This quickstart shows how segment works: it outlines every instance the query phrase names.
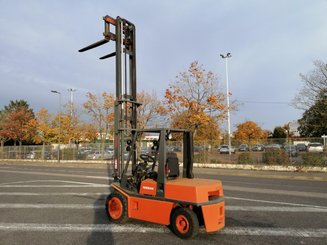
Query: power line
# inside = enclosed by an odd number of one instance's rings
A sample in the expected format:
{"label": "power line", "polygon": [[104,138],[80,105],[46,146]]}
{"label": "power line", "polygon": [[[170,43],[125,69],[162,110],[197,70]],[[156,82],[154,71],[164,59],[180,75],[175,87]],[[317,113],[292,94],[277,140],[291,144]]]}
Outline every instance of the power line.
{"label": "power line", "polygon": [[257,101],[241,100],[236,100],[243,103],[247,103],[262,104],[284,104],[291,105],[291,102],[279,101]]}

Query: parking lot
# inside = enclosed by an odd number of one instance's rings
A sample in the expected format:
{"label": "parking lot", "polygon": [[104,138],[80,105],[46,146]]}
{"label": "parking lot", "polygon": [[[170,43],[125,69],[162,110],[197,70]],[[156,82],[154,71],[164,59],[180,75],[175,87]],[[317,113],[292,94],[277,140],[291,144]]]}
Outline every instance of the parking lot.
{"label": "parking lot", "polygon": [[104,208],[104,204],[107,194],[111,171],[104,165],[63,166],[43,164],[39,166],[28,164],[11,164],[1,163],[0,168],[1,181],[0,186],[0,238],[1,244],[147,244],[151,243],[162,244],[273,244],[327,244],[327,190],[326,185],[327,177],[323,174],[255,172],[247,171],[195,169],[196,176],[201,177],[219,179],[223,180],[226,202],[226,226],[222,231],[208,234],[201,230],[199,236],[186,242],[176,237],[167,227],[133,220],[128,221],[125,225],[115,225],[108,222]]}

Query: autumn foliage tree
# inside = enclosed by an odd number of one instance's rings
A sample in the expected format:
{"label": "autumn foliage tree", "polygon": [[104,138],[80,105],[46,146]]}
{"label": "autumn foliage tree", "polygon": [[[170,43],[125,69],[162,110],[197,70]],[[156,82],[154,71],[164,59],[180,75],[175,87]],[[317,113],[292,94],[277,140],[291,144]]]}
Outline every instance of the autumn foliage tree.
{"label": "autumn foliage tree", "polygon": [[33,111],[29,107],[28,103],[23,100],[15,101],[10,101],[9,105],[4,107],[4,112],[5,117],[2,119],[2,123],[1,138],[7,138],[12,140],[15,142],[19,142],[19,145],[22,145],[23,140],[29,140],[27,132],[29,129],[29,121],[35,118]]}
{"label": "autumn foliage tree", "polygon": [[101,148],[104,149],[105,140],[107,139],[110,130],[113,126],[114,118],[114,95],[103,92],[99,97],[95,94],[89,92],[87,95],[87,101],[83,104],[84,108],[91,117],[98,134],[101,141]]}
{"label": "autumn foliage tree", "polygon": [[[194,132],[195,139],[203,137],[199,133],[199,128],[212,128],[212,122],[216,123],[224,119],[226,114],[225,98],[224,94],[217,89],[217,79],[213,73],[204,69],[197,61],[193,61],[188,70],[180,73],[176,77],[176,81],[166,90],[164,102],[167,106],[168,113],[172,113],[171,127],[179,127],[188,129]],[[202,130],[202,132],[206,132],[206,130]]]}
{"label": "autumn foliage tree", "polygon": [[262,139],[266,139],[268,136],[265,130],[264,130],[255,123],[256,122],[250,121],[246,121],[246,122],[238,124],[237,126],[237,130],[234,133],[234,137],[238,140],[243,143],[251,144],[256,143],[260,140]]}

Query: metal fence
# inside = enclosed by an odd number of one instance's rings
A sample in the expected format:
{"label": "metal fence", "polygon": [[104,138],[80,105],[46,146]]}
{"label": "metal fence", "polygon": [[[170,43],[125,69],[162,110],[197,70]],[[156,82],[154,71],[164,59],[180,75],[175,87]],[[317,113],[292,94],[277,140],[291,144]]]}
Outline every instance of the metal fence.
{"label": "metal fence", "polygon": [[[248,142],[232,140],[233,152],[231,155],[221,151],[221,146],[227,144],[225,140],[217,141],[194,141],[194,162],[203,163],[219,163],[248,164],[287,165],[294,164],[320,166],[326,166],[327,160],[327,152],[325,147],[323,152],[309,152],[299,148],[292,151],[288,151],[282,146],[289,145],[296,145],[303,144],[307,145],[311,142],[315,142],[324,143],[322,138],[290,138],[286,139],[273,139],[249,141]],[[102,146],[100,143],[92,144],[68,145],[62,145],[60,151],[60,160],[79,160],[83,161],[102,160],[111,160],[113,157],[113,141]],[[7,146],[0,148],[0,159],[16,159],[45,160],[58,160],[58,149],[57,145],[35,146],[27,146]],[[170,141],[168,145],[168,151],[174,151],[182,162],[182,143],[178,141]],[[152,145],[152,141],[143,141],[138,144],[138,155],[143,152],[148,152]],[[125,152],[123,156],[127,158],[128,152]],[[263,145],[263,148],[258,148],[257,145]],[[248,147],[242,148],[245,143]]]}

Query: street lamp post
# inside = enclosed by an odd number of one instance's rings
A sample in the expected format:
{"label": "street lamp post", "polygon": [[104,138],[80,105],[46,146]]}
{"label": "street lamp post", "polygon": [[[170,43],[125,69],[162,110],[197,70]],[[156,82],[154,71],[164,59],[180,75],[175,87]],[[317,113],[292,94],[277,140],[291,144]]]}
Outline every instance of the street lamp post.
{"label": "street lamp post", "polygon": [[53,90],[50,91],[53,93],[55,93],[59,95],[59,115],[58,124],[59,128],[58,139],[58,149],[57,158],[59,164],[60,162],[60,152],[61,136],[61,93],[57,91]]}
{"label": "street lamp post", "polygon": [[230,156],[231,154],[231,131],[230,114],[230,108],[229,95],[230,97],[229,90],[229,85],[228,68],[228,58],[232,58],[231,53],[228,53],[225,55],[220,54],[221,58],[222,58],[225,60],[225,64],[226,82],[226,90],[227,108],[227,112],[228,136],[229,154]]}
{"label": "street lamp post", "polygon": [[70,109],[71,119],[73,116],[73,93],[76,92],[76,89],[71,88],[67,90],[70,92]]}

